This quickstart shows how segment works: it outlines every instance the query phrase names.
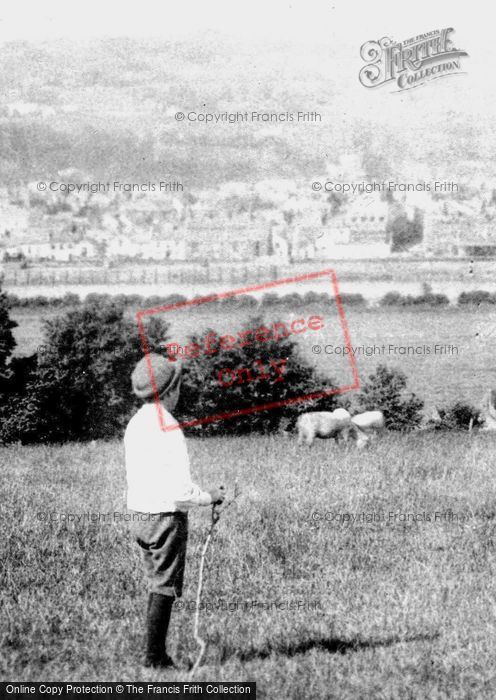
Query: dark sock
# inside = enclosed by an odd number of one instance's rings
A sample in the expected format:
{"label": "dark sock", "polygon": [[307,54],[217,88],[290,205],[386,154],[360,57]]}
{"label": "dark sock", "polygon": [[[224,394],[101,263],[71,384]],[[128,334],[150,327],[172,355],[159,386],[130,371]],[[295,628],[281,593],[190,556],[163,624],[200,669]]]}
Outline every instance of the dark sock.
{"label": "dark sock", "polygon": [[148,599],[147,622],[146,665],[157,666],[163,665],[168,658],[166,652],[166,640],[174,598],[173,597],[151,592]]}

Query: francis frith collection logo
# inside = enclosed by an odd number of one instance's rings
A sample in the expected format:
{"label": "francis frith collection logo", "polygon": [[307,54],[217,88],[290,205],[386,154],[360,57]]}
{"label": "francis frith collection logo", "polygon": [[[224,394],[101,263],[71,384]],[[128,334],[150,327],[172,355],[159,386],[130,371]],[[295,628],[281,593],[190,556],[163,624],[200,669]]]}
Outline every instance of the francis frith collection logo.
{"label": "francis frith collection logo", "polygon": [[361,57],[366,63],[359,72],[359,80],[364,87],[371,88],[380,86],[393,81],[398,91],[417,87],[431,80],[463,72],[460,59],[468,55],[465,51],[455,48],[452,43],[450,36],[454,29],[447,28],[418,35],[402,42],[397,42],[387,36],[375,41],[369,41],[362,45],[360,52]]}

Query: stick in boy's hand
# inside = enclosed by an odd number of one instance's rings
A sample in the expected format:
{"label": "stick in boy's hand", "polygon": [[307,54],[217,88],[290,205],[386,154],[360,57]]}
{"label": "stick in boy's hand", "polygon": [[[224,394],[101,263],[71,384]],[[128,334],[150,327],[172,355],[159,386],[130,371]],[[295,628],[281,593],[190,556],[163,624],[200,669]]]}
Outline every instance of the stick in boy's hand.
{"label": "stick in boy's hand", "polygon": [[[225,488],[222,486],[209,492],[212,498],[211,523],[201,552],[195,613],[194,630],[194,637],[200,647],[197,659],[190,669],[189,678],[193,677],[202,659],[206,646],[205,641],[200,637],[198,632],[199,624],[199,614],[201,607],[200,603],[203,581],[203,571],[205,556],[216,525],[220,518],[222,512],[226,510],[238,497],[240,494],[237,484],[235,484],[233,497],[220,511],[217,505],[221,505],[225,498]],[[216,490],[222,499],[216,503],[213,501]]]}

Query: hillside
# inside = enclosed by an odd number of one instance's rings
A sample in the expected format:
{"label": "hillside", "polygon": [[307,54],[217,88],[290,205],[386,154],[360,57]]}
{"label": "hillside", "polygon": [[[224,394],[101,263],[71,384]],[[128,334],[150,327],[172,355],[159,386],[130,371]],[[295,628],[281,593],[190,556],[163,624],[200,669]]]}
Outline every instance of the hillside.
{"label": "hillside", "polygon": [[[45,179],[70,166],[97,178],[181,178],[189,187],[204,187],[232,180],[254,181],[269,177],[310,177],[323,174],[344,151],[361,154],[368,177],[402,177],[411,180],[415,170],[426,176],[457,178],[490,175],[489,162],[496,154],[491,138],[491,118],[450,113],[440,132],[436,104],[432,109],[409,111],[397,101],[387,113],[363,109],[358,101],[354,59],[345,62],[331,45],[317,45],[313,58],[292,43],[238,43],[212,31],[200,37],[171,41],[118,38],[75,42],[63,41],[33,44],[22,40],[3,44],[0,61],[0,145],[3,157],[0,167],[0,182]],[[173,116],[177,110],[201,112],[246,111],[277,112],[315,110],[323,116],[320,123],[205,124],[176,122]],[[404,121],[403,108],[408,111],[409,129],[397,129]]]}

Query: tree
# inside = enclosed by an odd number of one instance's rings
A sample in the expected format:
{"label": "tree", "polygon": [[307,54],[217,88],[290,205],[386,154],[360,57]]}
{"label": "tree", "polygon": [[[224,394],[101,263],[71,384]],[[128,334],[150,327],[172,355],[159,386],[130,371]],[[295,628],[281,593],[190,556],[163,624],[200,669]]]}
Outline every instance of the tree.
{"label": "tree", "polygon": [[7,363],[13,351],[16,346],[16,342],[12,331],[18,324],[10,318],[9,310],[10,306],[8,297],[5,293],[0,291],[0,375],[4,375],[7,369]]}
{"label": "tree", "polygon": [[414,212],[414,216],[412,220],[409,219],[404,211],[399,213],[391,218],[387,226],[387,231],[389,238],[392,242],[391,247],[392,252],[400,252],[405,251],[421,242],[423,238],[423,219],[422,212],[416,207]]}
{"label": "tree", "polygon": [[[236,412],[256,407],[334,388],[333,383],[319,376],[313,367],[303,359],[296,344],[291,336],[275,339],[273,333],[271,338],[231,349],[220,348],[213,354],[201,353],[196,357],[179,360],[184,363],[182,387],[179,403],[176,411],[178,419],[183,422]],[[204,435],[227,433],[238,434],[253,432],[269,433],[276,429],[282,418],[294,419],[301,411],[308,410],[308,402],[290,404],[267,410],[240,415],[195,427],[194,432]],[[335,396],[331,395],[312,402],[312,410],[331,410],[336,406]],[[266,328],[262,318],[256,316],[246,323],[245,330]],[[199,336],[190,337],[190,342],[202,346],[202,339],[212,332],[217,339],[224,334],[207,329]]]}
{"label": "tree", "polygon": [[0,417],[2,417],[10,391],[13,374],[9,362],[13,351],[16,346],[16,342],[12,331],[18,324],[10,318],[9,310],[10,306],[8,295],[0,291]]}
{"label": "tree", "polygon": [[407,383],[406,376],[403,372],[395,369],[389,369],[384,365],[379,365],[374,373],[370,375],[357,396],[357,402],[360,410],[381,410],[384,415],[386,427],[391,430],[404,431],[409,431],[420,425],[422,418],[423,401],[414,394],[406,394],[405,391]]}
{"label": "tree", "polygon": [[[42,352],[38,355],[36,367],[28,375],[25,385],[9,403],[9,414],[2,426],[2,439],[6,441],[18,439],[24,442],[87,439],[113,436],[123,429],[137,403],[131,391],[130,375],[136,363],[143,355],[136,324],[124,315],[124,306],[109,300],[84,304],[46,323],[46,337]],[[162,344],[166,339],[167,325],[156,317],[151,317],[147,327],[147,343],[150,352],[163,351]]]}

